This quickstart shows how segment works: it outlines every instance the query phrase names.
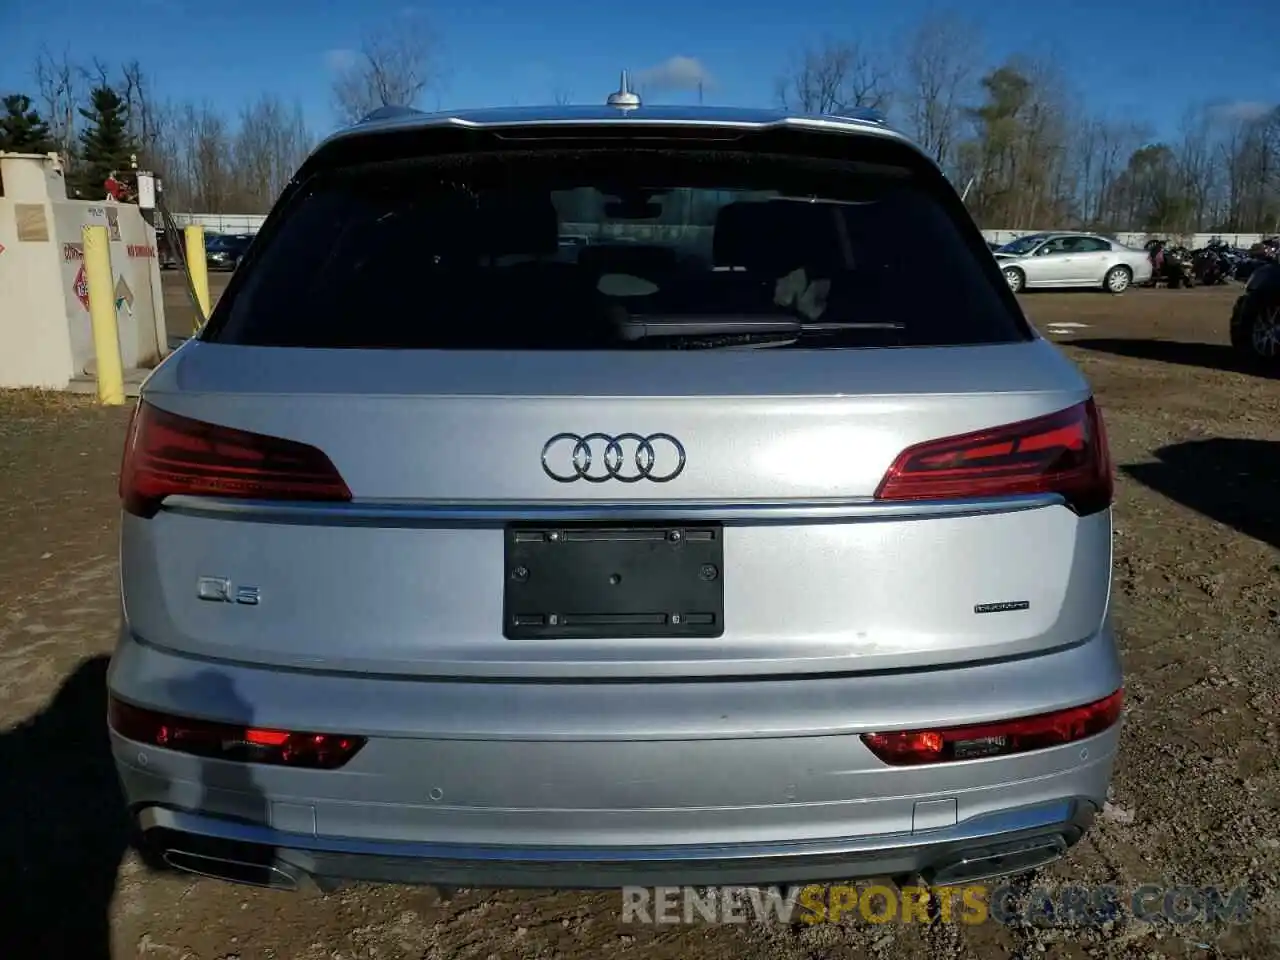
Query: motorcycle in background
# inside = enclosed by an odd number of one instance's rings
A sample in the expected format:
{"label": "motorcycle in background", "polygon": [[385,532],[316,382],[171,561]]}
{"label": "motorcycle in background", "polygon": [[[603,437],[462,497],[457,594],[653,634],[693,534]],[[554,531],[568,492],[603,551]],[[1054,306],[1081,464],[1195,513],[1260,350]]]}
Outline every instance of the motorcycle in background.
{"label": "motorcycle in background", "polygon": [[1191,251],[1181,246],[1169,246],[1165,240],[1153,239],[1144,245],[1152,264],[1152,278],[1149,285],[1154,287],[1163,284],[1171,289],[1193,287],[1195,282]]}
{"label": "motorcycle in background", "polygon": [[1225,242],[1218,238],[1214,238],[1201,249],[1193,251],[1191,257],[1192,269],[1195,282],[1208,286],[1226,284],[1234,275],[1237,264],[1235,256]]}

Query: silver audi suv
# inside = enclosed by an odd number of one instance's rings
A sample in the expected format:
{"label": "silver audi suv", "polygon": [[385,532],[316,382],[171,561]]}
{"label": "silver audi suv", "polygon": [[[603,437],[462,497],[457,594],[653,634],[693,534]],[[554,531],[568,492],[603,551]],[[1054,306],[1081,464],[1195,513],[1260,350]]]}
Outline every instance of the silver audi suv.
{"label": "silver audi suv", "polygon": [[[885,875],[945,884],[1025,871],[1058,857],[1080,838],[1106,796],[1121,721],[1122,673],[1109,620],[1112,470],[1102,421],[1085,379],[1029,324],[953,188],[921,150],[873,117],[823,118],[628,104],[429,115],[388,109],[320,144],[281,197],[202,331],[153,371],[132,418],[120,479],[123,625],[109,676],[114,755],[145,847],[174,867],[241,882],[285,886],[357,879],[456,886],[604,887],[624,884],[760,884]],[[931,271],[919,274],[915,240],[931,237]]]}

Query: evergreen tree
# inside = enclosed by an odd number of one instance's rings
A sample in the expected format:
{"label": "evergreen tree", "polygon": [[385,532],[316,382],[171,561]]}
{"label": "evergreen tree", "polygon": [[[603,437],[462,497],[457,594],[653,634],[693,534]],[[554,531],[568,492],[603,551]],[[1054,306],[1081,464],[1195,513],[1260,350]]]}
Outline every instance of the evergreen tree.
{"label": "evergreen tree", "polygon": [[47,124],[32,107],[31,98],[22,94],[11,94],[0,100],[0,151],[30,153],[47,153],[57,149]]}
{"label": "evergreen tree", "polygon": [[111,87],[103,86],[91,90],[89,108],[79,110],[88,124],[80,135],[80,157],[74,184],[84,199],[99,199],[105,196],[104,183],[113,171],[122,179],[130,173],[131,155],[137,153],[137,147],[129,134],[127,108],[121,97]]}

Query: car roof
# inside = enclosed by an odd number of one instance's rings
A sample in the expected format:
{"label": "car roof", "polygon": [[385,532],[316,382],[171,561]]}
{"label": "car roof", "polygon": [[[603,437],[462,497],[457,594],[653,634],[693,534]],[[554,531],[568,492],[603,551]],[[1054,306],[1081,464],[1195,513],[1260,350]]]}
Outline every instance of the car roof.
{"label": "car roof", "polygon": [[777,110],[731,107],[668,105],[622,107],[602,105],[499,107],[449,111],[427,112],[405,107],[382,107],[360,121],[334,133],[317,145],[313,153],[334,141],[392,131],[433,128],[496,129],[515,127],[656,124],[680,127],[714,126],[744,129],[796,128],[854,134],[871,134],[911,142],[905,135],[889,126],[876,111],[857,109],[841,115],[815,115]]}
{"label": "car roof", "polygon": [[688,105],[659,105],[624,108],[602,105],[512,106],[450,111],[426,112],[404,107],[383,107],[347,129],[366,128],[371,125],[424,126],[452,124],[467,126],[489,126],[611,122],[733,125],[738,126],[764,126],[792,120],[822,121],[836,124],[885,127],[883,117],[875,111],[864,109],[853,110],[844,115],[816,115],[761,108]]}
{"label": "car roof", "polygon": [[1099,239],[1114,242],[1103,234],[1082,231],[1060,230],[1053,231],[1043,231],[1021,235],[1008,242],[1014,242],[1021,240],[1046,239],[1060,237],[1085,237]]}

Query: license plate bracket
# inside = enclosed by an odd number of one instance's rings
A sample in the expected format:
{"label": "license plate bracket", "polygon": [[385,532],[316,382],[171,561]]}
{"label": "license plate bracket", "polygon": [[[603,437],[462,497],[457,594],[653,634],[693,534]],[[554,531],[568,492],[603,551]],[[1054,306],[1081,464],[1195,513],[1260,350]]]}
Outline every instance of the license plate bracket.
{"label": "license plate bracket", "polygon": [[723,525],[702,523],[679,525],[511,525],[505,530],[503,633],[509,639],[715,638],[723,635]]}

